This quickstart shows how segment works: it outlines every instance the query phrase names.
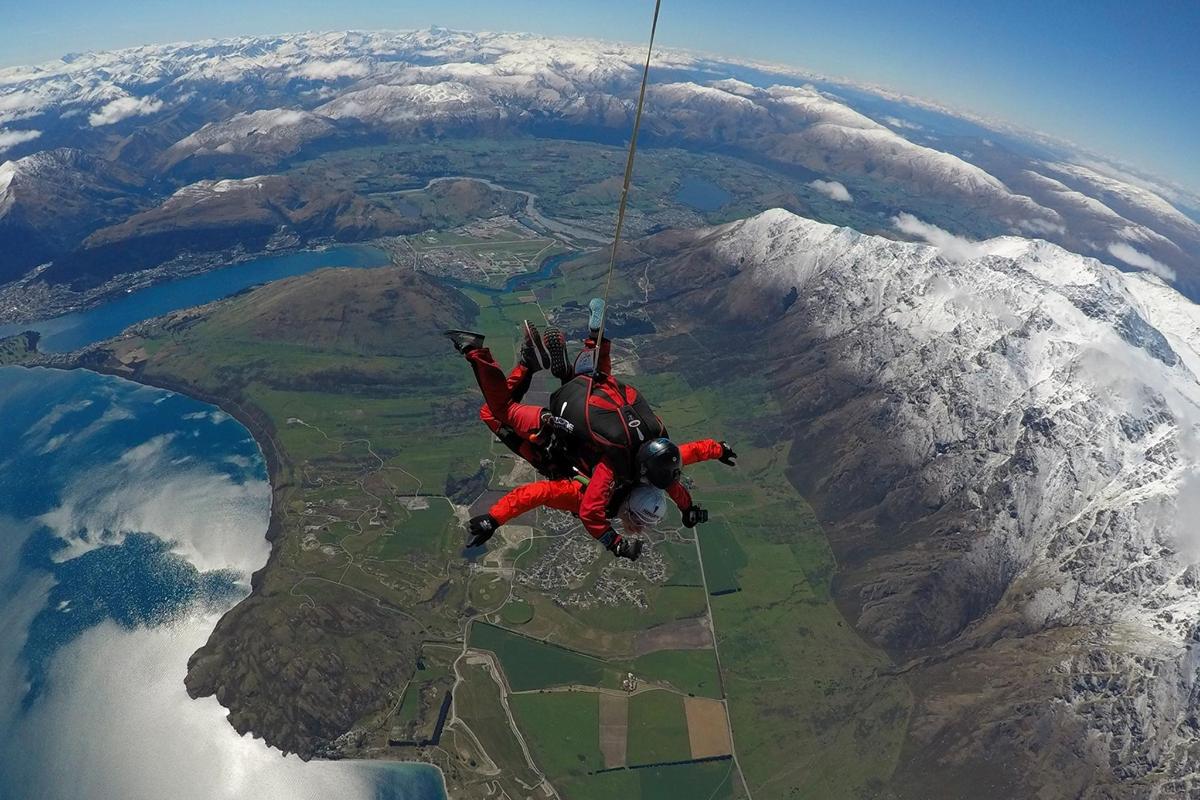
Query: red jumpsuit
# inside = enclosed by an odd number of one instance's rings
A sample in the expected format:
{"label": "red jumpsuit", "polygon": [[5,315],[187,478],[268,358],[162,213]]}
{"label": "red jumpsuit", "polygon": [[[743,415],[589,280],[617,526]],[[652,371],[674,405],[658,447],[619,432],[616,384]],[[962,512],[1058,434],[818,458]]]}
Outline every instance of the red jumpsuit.
{"label": "red jumpsuit", "polygon": [[[536,442],[541,425],[541,417],[547,410],[540,406],[517,402],[513,396],[510,383],[488,348],[477,348],[467,352],[466,357],[473,369],[485,401],[481,416],[490,429],[494,423],[499,423],[493,431],[504,425],[513,430],[519,438],[529,442]],[[578,514],[589,534],[598,539],[604,536],[609,529],[607,511],[613,495],[619,484],[617,473],[606,459],[591,464],[590,479],[582,492]],[[677,481],[665,490],[679,508],[686,509],[692,505],[691,495],[682,484]],[[606,339],[600,350],[598,362],[599,371],[606,375],[611,374],[610,344]],[[523,457],[536,464],[528,454],[520,453]],[[588,340],[586,347],[594,346],[594,341]]]}
{"label": "red jumpsuit", "polygon": [[[600,508],[597,522],[595,509],[590,509],[586,518],[584,510],[587,488],[581,481],[572,479],[538,481],[515,488],[498,500],[489,511],[498,524],[504,524],[533,509],[542,506],[569,512],[580,517],[589,533],[595,538],[600,539],[609,529],[606,506]],[[723,446],[713,438],[680,445],[682,464],[687,465],[720,458],[723,452]],[[691,499],[685,488],[677,482],[667,492],[682,511],[691,506]]]}

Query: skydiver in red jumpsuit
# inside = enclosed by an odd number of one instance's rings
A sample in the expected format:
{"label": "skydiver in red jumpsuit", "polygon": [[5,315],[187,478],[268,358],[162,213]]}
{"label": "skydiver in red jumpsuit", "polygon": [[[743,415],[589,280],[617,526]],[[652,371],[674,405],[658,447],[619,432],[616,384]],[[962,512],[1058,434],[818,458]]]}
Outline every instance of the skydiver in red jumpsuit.
{"label": "skydiver in red jumpsuit", "polygon": [[[547,507],[568,512],[579,517],[587,484],[587,479],[577,477],[573,479],[545,480],[523,485],[513,489],[493,504],[488,513],[472,518],[469,526],[472,538],[467,547],[479,546],[488,540],[500,526],[537,507]],[[662,498],[662,490],[642,485],[628,488],[615,497],[606,512],[608,517],[621,516],[625,533],[639,533],[646,527],[652,527],[661,517],[661,499],[656,502],[655,495]],[[730,466],[735,466],[736,454],[727,443],[709,439],[680,445],[682,462],[685,466],[709,460],[718,460]],[[647,494],[638,496],[644,489]]]}
{"label": "skydiver in red jumpsuit", "polygon": [[[633,387],[627,386],[611,377],[611,359],[607,340],[598,349],[593,336],[585,349],[595,360],[593,372],[579,376],[566,364],[565,345],[560,335],[535,341],[527,324],[524,351],[544,349],[549,365],[564,384],[551,398],[552,409],[518,402],[510,388],[510,381],[483,343],[483,335],[466,331],[451,331],[447,334],[471,365],[485,398],[486,418],[513,432],[512,443],[533,445],[540,450],[554,452],[566,441],[576,470],[590,478],[581,496],[578,512],[586,530],[616,555],[633,559],[640,552],[641,542],[623,539],[607,521],[615,497],[643,480],[666,491],[680,509],[688,528],[707,520],[708,512],[695,504],[686,488],[679,481],[683,460],[679,447],[667,438],[665,427]],[[509,444],[517,452],[524,455],[519,447]]]}

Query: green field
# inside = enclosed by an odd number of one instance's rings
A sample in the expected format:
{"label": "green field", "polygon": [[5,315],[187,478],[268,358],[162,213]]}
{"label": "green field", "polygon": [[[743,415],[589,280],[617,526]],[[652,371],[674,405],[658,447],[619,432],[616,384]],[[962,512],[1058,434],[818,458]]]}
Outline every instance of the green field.
{"label": "green field", "polygon": [[594,774],[572,781],[567,796],[568,800],[667,800],[731,800],[736,796],[734,788],[738,783],[735,768],[731,760],[618,770]]}
{"label": "green field", "polygon": [[629,669],[641,679],[665,682],[682,692],[699,696],[720,699],[722,695],[720,677],[713,651],[705,649],[701,650],[667,650],[650,653],[636,658]]}
{"label": "green field", "polygon": [[635,694],[629,698],[628,756],[627,761],[628,765],[649,764],[687,760],[691,757],[688,733],[682,698],[678,695],[663,691],[648,691]]}
{"label": "green field", "polygon": [[471,628],[470,647],[493,651],[500,660],[510,685],[515,692],[566,685],[596,686],[602,684],[611,668],[600,660],[556,646],[542,643],[484,623],[476,623]]}
{"label": "green field", "polygon": [[608,661],[529,638],[493,625],[477,622],[472,627],[470,644],[472,648],[491,651],[496,654],[513,690],[519,692],[562,686],[591,686],[618,688],[627,672],[632,671],[640,680],[668,684],[681,692],[720,699],[720,682],[714,654],[711,650],[668,650],[654,652],[632,660],[616,659]]}
{"label": "green field", "polygon": [[656,549],[660,550],[668,560],[671,566],[666,585],[671,586],[702,586],[703,582],[699,560],[694,542],[678,542],[668,541],[655,544]]}
{"label": "green field", "polygon": [[709,592],[714,595],[723,594],[736,591],[741,587],[736,572],[746,564],[744,553],[726,523],[714,520],[708,524],[700,527],[697,534],[703,558],[703,566]]}
{"label": "green field", "polygon": [[[728,760],[601,772],[602,764],[598,736],[598,702],[594,693],[549,692],[515,695],[510,702],[538,762],[550,774],[555,776],[556,786],[566,800],[733,800],[737,783],[732,761]],[[689,748],[685,727],[669,735],[668,746],[646,752],[678,753]],[[651,700],[644,710],[655,711],[656,700]],[[661,695],[672,696],[662,692],[652,692],[637,697]],[[678,706],[678,722],[683,725],[683,711]],[[662,710],[675,714],[668,703]],[[632,739],[629,754],[634,753]]]}
{"label": "green field", "polygon": [[[538,782],[537,776],[530,770],[517,740],[512,734],[508,718],[501,704],[500,689],[488,670],[484,666],[475,664],[463,664],[459,668],[463,678],[455,694],[455,707],[457,715],[469,725],[480,741],[485,743],[487,753],[502,771],[501,779],[508,785],[515,779],[532,786]],[[520,787],[513,785],[510,790],[518,791]]]}
{"label": "green field", "polygon": [[526,733],[538,763],[548,774],[567,779],[578,778],[602,768],[603,761],[599,748],[599,715],[597,694],[589,692],[565,692],[530,693],[511,696],[510,702],[522,730]]}
{"label": "green field", "polygon": [[525,601],[520,599],[514,599],[504,606],[501,610],[501,617],[506,624],[521,625],[529,622],[534,617],[534,607]]}

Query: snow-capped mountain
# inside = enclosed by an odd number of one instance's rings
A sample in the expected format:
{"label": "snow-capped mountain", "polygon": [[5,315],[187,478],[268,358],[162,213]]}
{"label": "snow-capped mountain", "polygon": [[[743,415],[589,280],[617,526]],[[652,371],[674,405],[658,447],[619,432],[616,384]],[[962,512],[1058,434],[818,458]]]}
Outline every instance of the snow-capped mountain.
{"label": "snow-capped mountain", "polygon": [[[165,193],[198,178],[238,178],[272,172],[309,147],[339,138],[351,144],[426,135],[538,133],[562,136],[624,135],[629,127],[644,52],[640,46],[516,34],[468,33],[434,29],[399,33],[344,32],[244,38],[146,47],[70,56],[48,65],[0,69],[0,152],[14,158],[65,145],[124,165],[151,179],[169,178]],[[929,104],[904,106],[885,92],[838,84],[785,69],[660,48],[655,55],[645,128],[648,144],[663,143],[746,154],[812,180],[835,180],[847,187],[857,209],[877,215],[883,228],[894,214],[905,211],[953,232],[977,236],[1034,232],[1077,252],[1131,269],[1148,269],[1173,279],[1187,292],[1200,297],[1200,226],[1148,184],[1038,139],[1036,149],[1004,132],[978,128],[978,147],[962,148],[964,119],[954,118],[955,135],[939,137],[929,123]],[[924,125],[902,120],[905,109],[923,113]],[[1171,189],[1171,196],[1200,206],[1200,199]]]}
{"label": "snow-capped mountain", "polygon": [[61,148],[41,152],[0,164],[0,284],[17,279],[28,271],[68,250],[98,227],[118,221],[141,208],[144,179],[122,165],[70,148]]}
{"label": "snow-capped mountain", "polygon": [[238,114],[228,119],[208,124],[174,144],[163,154],[162,163],[163,169],[170,170],[187,159],[240,159],[249,163],[276,163],[281,159],[295,154],[306,144],[331,136],[337,128],[330,120],[307,111],[290,109],[262,109],[256,111]]}
{"label": "snow-capped mountain", "polygon": [[1200,475],[1200,308],[1153,275],[1125,273],[1043,241],[1006,236],[978,243],[971,258],[835,227],[777,210],[693,235],[664,234],[654,250],[650,312],[700,336],[719,330],[711,373],[767,375],[784,412],[778,425],[793,441],[790,475],[820,512],[838,557],[840,602],[861,633],[889,651],[917,695],[903,780],[918,785],[925,758],[938,760],[938,780],[951,768],[1002,770],[1015,797],[1053,786],[1069,797],[1182,797],[1199,790],[1192,766],[1198,743],[1200,608],[1200,538],[1192,521]]}

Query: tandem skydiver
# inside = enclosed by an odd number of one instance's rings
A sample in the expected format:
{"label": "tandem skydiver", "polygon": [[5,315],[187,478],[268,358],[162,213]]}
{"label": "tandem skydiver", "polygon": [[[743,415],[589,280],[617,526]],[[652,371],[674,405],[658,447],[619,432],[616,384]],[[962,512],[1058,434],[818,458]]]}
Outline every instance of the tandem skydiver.
{"label": "tandem skydiver", "polygon": [[[523,485],[511,490],[492,505],[488,513],[472,518],[468,526],[472,537],[467,547],[479,546],[488,540],[500,526],[540,506],[565,511],[579,517],[588,479],[578,475],[574,479],[544,480]],[[666,493],[657,487],[641,484],[625,487],[615,493],[606,510],[607,516],[620,518],[625,536],[636,534],[654,527],[663,517],[666,505]],[[717,460],[734,467],[737,455],[727,443],[709,439],[680,445],[682,462],[685,466],[709,460]],[[631,548],[623,548],[619,545],[626,537],[616,533],[617,544],[613,552],[636,561],[642,546],[642,540],[635,539]],[[698,520],[684,520],[685,527],[693,527]]]}
{"label": "tandem skydiver", "polygon": [[[506,376],[484,344],[482,334],[465,331],[447,331],[457,350],[465,356],[472,367],[485,398],[487,411],[499,426],[513,431],[512,442],[527,442],[590,478],[580,497],[578,514],[586,530],[618,557],[636,558],[642,543],[621,538],[607,521],[615,499],[643,481],[667,492],[679,508],[688,527],[707,521],[708,512],[695,504],[686,488],[679,481],[683,460],[679,447],[669,439],[664,425],[637,390],[612,378],[608,342],[596,343],[594,334],[588,341],[594,357],[594,371],[584,374],[565,373],[565,343],[560,336],[537,339],[535,329],[526,324],[523,351],[543,349],[563,384],[551,397],[549,408],[520,403],[513,396]],[[592,302],[593,320],[604,310]],[[509,444],[519,455],[525,453]]]}

